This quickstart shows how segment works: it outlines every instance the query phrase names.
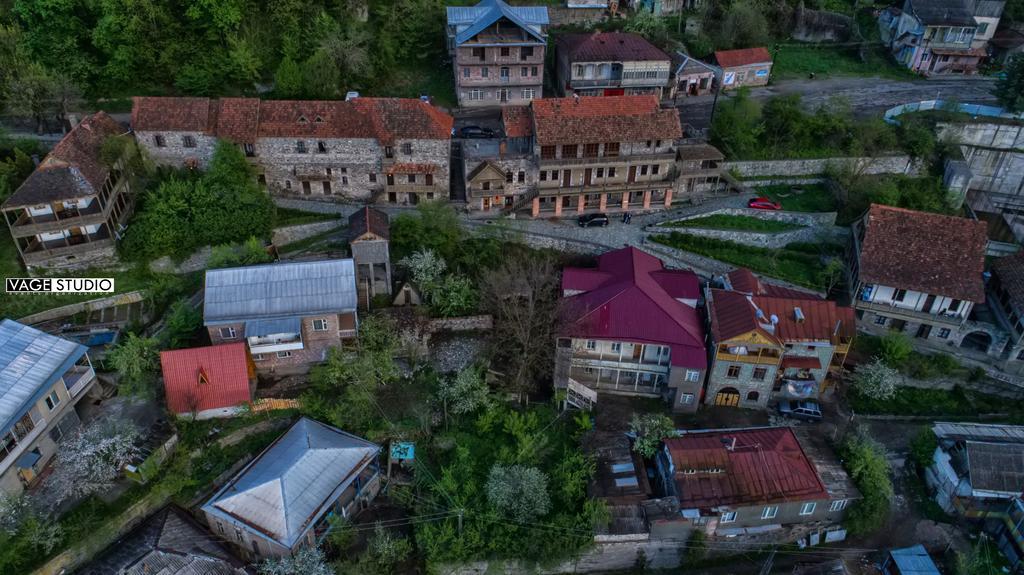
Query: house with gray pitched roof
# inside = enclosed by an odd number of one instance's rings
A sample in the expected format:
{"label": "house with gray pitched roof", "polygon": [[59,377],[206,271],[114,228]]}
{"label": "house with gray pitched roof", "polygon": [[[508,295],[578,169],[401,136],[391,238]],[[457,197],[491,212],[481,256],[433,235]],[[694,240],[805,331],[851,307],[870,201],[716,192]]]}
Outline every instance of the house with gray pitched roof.
{"label": "house with gray pitched roof", "polygon": [[6,318],[0,324],[0,494],[18,495],[36,484],[42,471],[58,451],[61,440],[79,427],[81,421],[75,407],[95,386],[96,376],[89,359],[86,346],[52,335]]}
{"label": "house with gray pitched roof", "polygon": [[485,0],[474,6],[447,6],[447,47],[454,63],[455,85],[459,105],[463,107],[482,107],[526,103],[542,96],[544,64],[549,20],[546,6],[511,6],[501,0]]}
{"label": "house with gray pitched roof", "polygon": [[231,543],[245,558],[255,561],[270,557],[290,555],[303,546],[318,543],[326,534],[328,519],[332,516],[350,517],[368,504],[381,488],[378,457],[382,447],[328,425],[302,417],[286,433],[267,448],[218,491],[201,509],[214,535]]}

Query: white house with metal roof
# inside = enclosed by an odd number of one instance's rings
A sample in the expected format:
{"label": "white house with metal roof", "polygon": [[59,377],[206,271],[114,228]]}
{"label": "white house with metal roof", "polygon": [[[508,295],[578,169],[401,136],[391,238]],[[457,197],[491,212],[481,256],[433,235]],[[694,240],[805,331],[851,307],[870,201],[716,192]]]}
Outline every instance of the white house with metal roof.
{"label": "white house with metal roof", "polygon": [[282,375],[307,372],[313,364],[324,361],[329,348],[341,346],[342,340],[355,337],[358,329],[356,276],[353,259],[332,259],[328,260],[281,263],[213,270],[206,271],[204,303],[204,322],[213,344],[247,342],[258,372]]}
{"label": "white house with metal roof", "polygon": [[380,446],[325,424],[304,417],[297,421],[285,434],[266,449],[225,485],[201,508],[213,533],[238,548],[246,558],[255,561],[266,557],[290,555],[303,546],[317,543],[325,534],[328,518],[333,515],[349,517],[370,502],[380,489],[378,456],[381,450]]}
{"label": "white house with metal roof", "polygon": [[15,496],[34,484],[40,472],[55,455],[64,436],[74,431],[81,422],[74,406],[94,387],[96,377],[88,356],[86,346],[50,334],[5,318],[0,324],[0,492]]}
{"label": "white house with metal roof", "polygon": [[485,0],[474,6],[447,6],[447,45],[454,64],[456,94],[461,107],[480,107],[527,103],[542,96],[545,50],[547,42],[548,12],[546,6],[510,6],[502,0]]}

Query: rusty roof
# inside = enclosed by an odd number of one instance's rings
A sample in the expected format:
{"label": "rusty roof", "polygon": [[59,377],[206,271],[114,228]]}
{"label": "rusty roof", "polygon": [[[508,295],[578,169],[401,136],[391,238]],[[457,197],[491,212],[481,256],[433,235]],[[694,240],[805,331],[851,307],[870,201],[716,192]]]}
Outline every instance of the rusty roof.
{"label": "rusty roof", "polygon": [[734,508],[753,505],[794,501],[824,500],[830,496],[813,464],[805,453],[792,429],[788,427],[773,427],[684,432],[683,436],[666,439],[665,443],[675,468],[674,478],[681,509],[688,509],[726,506]]}
{"label": "rusty roof", "polygon": [[[828,300],[751,295],[736,291],[711,289],[709,298],[708,313],[710,317],[714,341],[721,342],[757,330],[764,335],[781,343],[815,341],[828,341],[836,343],[839,337],[852,338],[855,334],[855,316],[853,310]],[[797,319],[797,308],[803,314],[803,321]],[[778,319],[777,323],[771,328],[772,315]]]}
{"label": "rusty roof", "polygon": [[873,204],[866,215],[865,230],[860,253],[860,281],[916,291],[979,303],[985,300],[984,288],[982,276],[987,242],[986,224],[982,221]]}
{"label": "rusty roof", "polygon": [[502,107],[502,118],[505,134],[508,138],[513,138],[528,137],[533,135],[533,126],[529,106],[525,105],[511,105]]}
{"label": "rusty roof", "polygon": [[566,143],[639,141],[660,139],[673,140],[682,136],[678,110],[674,108],[662,109],[656,96],[652,95],[626,96],[548,98],[533,100],[532,105],[535,131],[538,143],[542,145]]}
{"label": "rusty roof", "polygon": [[613,61],[622,62],[645,61],[670,61],[670,57],[643,37],[637,34],[618,32],[594,32],[590,33],[572,33],[559,35],[556,40],[557,48],[565,53],[570,62],[602,62]]}
{"label": "rusty roof", "polygon": [[438,165],[429,163],[395,163],[385,169],[385,174],[435,174],[438,170]]}
{"label": "rusty roof", "polygon": [[386,240],[390,237],[389,217],[385,212],[368,206],[354,212],[348,219],[348,229],[350,242],[368,233],[375,235]]}
{"label": "rusty roof", "polygon": [[724,160],[724,154],[713,146],[706,144],[685,144],[679,146],[678,153],[681,160]]}
{"label": "rusty roof", "polygon": [[714,52],[714,58],[720,67],[727,68],[766,63],[771,63],[772,59],[767,49],[762,47],[733,50],[719,51]]}

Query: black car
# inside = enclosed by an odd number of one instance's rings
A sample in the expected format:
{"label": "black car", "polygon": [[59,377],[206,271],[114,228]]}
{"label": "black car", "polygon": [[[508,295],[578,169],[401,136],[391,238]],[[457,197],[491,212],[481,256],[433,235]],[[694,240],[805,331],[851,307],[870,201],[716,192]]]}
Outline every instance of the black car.
{"label": "black car", "polygon": [[492,138],[496,135],[493,129],[472,125],[462,127],[459,133],[462,138]]}
{"label": "black car", "polygon": [[598,213],[594,214],[581,215],[578,219],[578,223],[580,227],[587,227],[608,226],[610,221],[608,216],[603,213]]}
{"label": "black car", "polygon": [[813,422],[821,421],[823,417],[818,403],[811,400],[783,400],[779,402],[778,409],[781,416]]}

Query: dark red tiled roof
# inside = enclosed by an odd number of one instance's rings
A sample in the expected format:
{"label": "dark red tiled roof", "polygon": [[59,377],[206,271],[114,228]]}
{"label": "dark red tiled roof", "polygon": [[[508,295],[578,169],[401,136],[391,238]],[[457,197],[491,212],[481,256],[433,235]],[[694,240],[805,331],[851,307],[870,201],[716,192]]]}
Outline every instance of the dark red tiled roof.
{"label": "dark red tiled roof", "polygon": [[[174,413],[180,414],[233,407],[251,401],[250,381],[251,377],[247,347],[244,342],[230,344],[166,351],[161,352],[160,357],[168,408]],[[200,373],[204,374],[208,383],[200,384]]]}
{"label": "dark red tiled roof", "polygon": [[748,65],[766,63],[771,63],[772,59],[767,49],[763,47],[722,51],[716,51],[714,54],[715,61],[723,68],[729,68]]}
{"label": "dark red tiled roof", "polygon": [[358,238],[367,233],[371,233],[386,240],[390,237],[389,217],[386,213],[374,208],[368,206],[358,210],[351,215],[348,220],[349,236],[352,239]]}
{"label": "dark red tiled roof", "polygon": [[348,101],[293,101],[232,98],[218,101],[202,98],[135,97],[133,101],[132,126],[136,131],[185,131],[200,132],[237,141],[254,141],[256,137],[374,138],[388,146],[401,139],[431,139],[446,140],[450,138],[453,118],[430,104],[417,99],[379,98],[358,98]]}
{"label": "dark red tiled roof", "polygon": [[558,50],[564,51],[570,62],[593,62],[670,61],[670,57],[643,37],[636,34],[617,32],[594,32],[577,34],[571,33],[558,36],[556,41]]}
{"label": "dark red tiled roof", "polygon": [[859,266],[859,278],[861,282],[911,290],[979,303],[985,300],[984,288],[982,276],[987,242],[987,227],[985,222],[960,217],[921,212],[881,205],[872,205],[866,217],[866,230],[862,241]]}
{"label": "dark red tiled roof", "polygon": [[674,479],[681,509],[703,509],[720,506],[739,507],[788,501],[807,501],[828,499],[829,495],[813,464],[808,458],[790,427],[733,429],[689,433],[664,440],[675,467]]}
{"label": "dark red tiled roof", "polygon": [[124,128],[103,111],[86,117],[58,142],[17,190],[3,204],[4,208],[33,206],[40,204],[81,198],[97,194],[102,188],[109,174],[109,167],[102,162],[101,153],[105,139],[127,132]]}
{"label": "dark red tiled roof", "polygon": [[502,117],[505,135],[510,138],[516,138],[532,136],[533,132],[532,119],[529,106],[524,105],[502,106]]}
{"label": "dark red tiled roof", "polygon": [[541,145],[566,143],[642,141],[647,140],[672,140],[682,137],[682,132],[678,111],[674,108],[662,109],[656,96],[652,95],[630,96],[548,98],[533,100],[532,105],[535,131],[537,140]]}
{"label": "dark red tiled roof", "polygon": [[629,247],[605,253],[599,257],[597,269],[567,268],[563,270],[562,289],[583,292],[562,299],[563,316],[572,319],[564,331],[567,336],[618,341],[661,344],[670,346],[672,364],[697,369],[705,369],[707,364],[704,343],[704,331],[697,310],[674,299],[694,299],[699,292],[699,280],[693,272],[686,270],[666,270],[660,260],[633,247]]}
{"label": "dark red tiled roof", "polygon": [[[852,308],[841,306],[832,301],[809,297],[801,299],[786,297],[750,295],[736,291],[712,289],[708,310],[714,342],[722,342],[755,330],[781,343],[813,341],[828,341],[836,343],[839,337],[852,338],[855,334],[855,316]],[[801,322],[797,320],[795,308],[800,308],[804,318]],[[774,327],[770,329],[772,315],[779,319]],[[763,318],[758,318],[757,309],[762,311]]]}
{"label": "dark red tiled roof", "polygon": [[992,265],[992,271],[1009,296],[1013,305],[1019,309],[1024,310],[1024,249],[1013,255],[998,258]]}

